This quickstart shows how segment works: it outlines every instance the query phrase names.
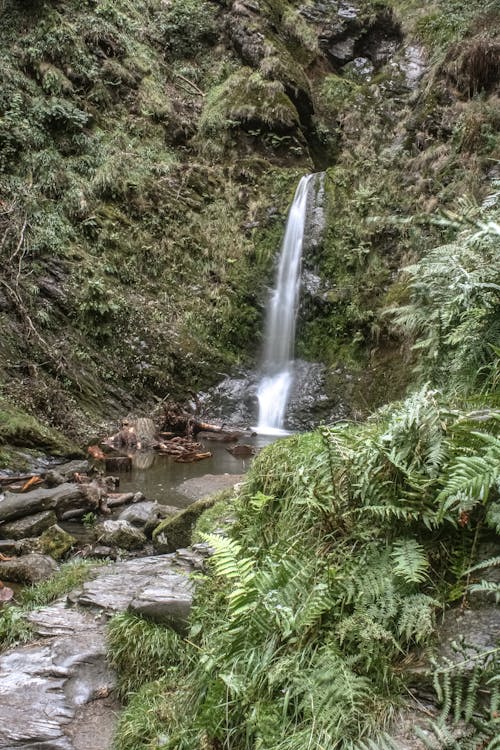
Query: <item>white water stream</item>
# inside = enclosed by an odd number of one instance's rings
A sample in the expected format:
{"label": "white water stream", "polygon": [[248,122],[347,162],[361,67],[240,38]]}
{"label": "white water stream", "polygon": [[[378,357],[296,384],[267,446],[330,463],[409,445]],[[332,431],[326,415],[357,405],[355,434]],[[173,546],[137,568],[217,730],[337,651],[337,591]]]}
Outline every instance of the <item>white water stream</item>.
{"label": "white water stream", "polygon": [[257,390],[259,409],[257,432],[267,434],[275,434],[283,430],[284,420],[293,378],[293,365],[295,334],[300,286],[301,262],[309,186],[314,175],[307,175],[300,180],[289,213],[282,245],[275,287],[270,296],[267,312],[262,377]]}

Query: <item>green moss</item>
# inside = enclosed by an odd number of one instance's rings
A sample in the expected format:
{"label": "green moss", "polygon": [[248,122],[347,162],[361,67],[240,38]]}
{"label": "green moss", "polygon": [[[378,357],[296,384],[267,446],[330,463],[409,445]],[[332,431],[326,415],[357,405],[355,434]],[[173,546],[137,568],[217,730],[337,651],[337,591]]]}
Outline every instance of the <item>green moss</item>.
{"label": "green moss", "polygon": [[0,403],[0,444],[41,449],[54,456],[83,457],[82,451],[73,444],[62,434],[42,424],[34,417],[14,407],[2,399]]}
{"label": "green moss", "polygon": [[40,547],[44,554],[51,556],[54,560],[60,560],[66,555],[75,543],[76,539],[56,524],[45,530],[39,539]]}
{"label": "green moss", "polygon": [[166,553],[173,552],[177,549],[186,547],[190,545],[192,533],[195,523],[204,511],[212,507],[216,501],[217,496],[212,496],[200,499],[192,503],[184,510],[172,518],[165,519],[156,528],[153,533],[153,543],[156,549],[162,553]]}
{"label": "green moss", "polygon": [[260,73],[249,68],[242,68],[233,74],[222,84],[214,88],[207,96],[200,122],[200,132],[205,135],[238,126],[258,125],[273,130],[290,130],[298,125],[299,118],[296,108],[285,93],[282,85],[277,81],[266,81]]}
{"label": "green moss", "polygon": [[229,488],[214,494],[211,498],[213,505],[207,508],[200,514],[193,527],[191,538],[191,543],[196,543],[202,541],[204,534],[211,533],[218,529],[226,527],[228,520],[230,520],[234,511],[234,502],[235,492],[233,488]]}

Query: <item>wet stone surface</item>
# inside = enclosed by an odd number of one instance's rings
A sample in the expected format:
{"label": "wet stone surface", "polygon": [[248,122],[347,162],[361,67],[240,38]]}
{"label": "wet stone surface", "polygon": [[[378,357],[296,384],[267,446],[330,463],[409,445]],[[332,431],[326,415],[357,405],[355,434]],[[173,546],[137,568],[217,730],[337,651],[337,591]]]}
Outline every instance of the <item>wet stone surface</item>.
{"label": "wet stone surface", "polygon": [[181,628],[189,612],[191,604],[191,584],[188,574],[201,566],[208,549],[198,545],[198,549],[183,550],[176,554],[130,560],[106,566],[98,570],[96,578],[50,606],[33,612],[28,616],[37,640],[30,644],[12,648],[0,655],[0,702],[2,717],[0,724],[0,750],[109,750],[119,707],[113,696],[115,675],[106,661],[105,631],[108,615],[129,609]]}

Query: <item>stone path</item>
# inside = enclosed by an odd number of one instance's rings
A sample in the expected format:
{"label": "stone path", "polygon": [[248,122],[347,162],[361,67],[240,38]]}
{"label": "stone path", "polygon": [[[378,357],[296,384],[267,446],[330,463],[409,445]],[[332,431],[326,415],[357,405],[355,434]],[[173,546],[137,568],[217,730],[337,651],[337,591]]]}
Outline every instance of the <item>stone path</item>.
{"label": "stone path", "polygon": [[200,544],[196,550],[179,550],[174,554],[134,559],[103,567],[95,578],[48,607],[32,612],[29,617],[37,637],[35,642],[10,649],[0,655],[0,750],[110,750],[119,707],[112,695],[116,677],[106,661],[105,633],[108,616],[119,611],[132,610],[168,624],[178,630],[182,630],[190,610],[193,586],[187,574],[202,567],[207,550]]}

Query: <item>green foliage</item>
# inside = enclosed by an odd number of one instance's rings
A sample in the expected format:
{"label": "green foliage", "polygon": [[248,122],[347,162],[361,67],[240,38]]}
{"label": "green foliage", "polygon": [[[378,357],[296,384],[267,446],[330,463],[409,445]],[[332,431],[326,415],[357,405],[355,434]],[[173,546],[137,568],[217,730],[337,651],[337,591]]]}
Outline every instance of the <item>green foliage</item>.
{"label": "green foliage", "polygon": [[165,677],[170,667],[179,662],[182,651],[182,642],[178,635],[171,629],[163,625],[154,623],[136,615],[127,613],[120,613],[112,618],[109,623],[107,633],[107,645],[109,661],[118,672],[119,676],[119,692],[122,697],[127,697],[132,690],[138,690],[141,686]]}
{"label": "green foliage", "polygon": [[[427,732],[418,732],[426,747],[432,750],[439,748],[466,750],[479,747],[495,748],[499,737],[500,721],[498,714],[500,695],[500,647],[486,650],[461,642],[454,644],[454,654],[452,659],[448,659],[439,664],[435,663],[433,672],[434,686],[438,700],[441,706],[441,713],[437,720],[431,723]],[[459,722],[465,722],[466,730],[461,727]]]}
{"label": "green foliage", "polygon": [[[186,693],[165,732],[165,748],[176,750],[230,744],[243,750],[298,750],[305,747],[337,749],[391,746],[384,732],[400,699],[402,659],[416,646],[426,649],[433,639],[436,611],[442,608],[473,560],[478,539],[486,532],[482,516],[497,500],[497,487],[486,496],[481,483],[466,485],[472,502],[468,522],[457,524],[457,509],[453,504],[443,510],[441,498],[460,461],[497,443],[495,419],[487,423],[493,433],[478,432],[476,422],[459,409],[452,408],[434,391],[423,388],[401,403],[382,409],[363,425],[345,423],[278,442],[259,454],[235,504],[236,520],[224,537],[218,533],[203,537],[216,550],[211,560],[212,576],[199,582],[189,641],[195,649],[185,664]],[[473,687],[468,692],[459,716],[472,726],[471,705]],[[488,682],[484,659],[478,671]],[[188,723],[182,718],[191,709]],[[458,565],[459,556],[468,561]]]}
{"label": "green foliage", "polygon": [[33,585],[23,588],[19,597],[19,604],[13,605],[4,605],[0,619],[0,650],[6,648],[15,643],[27,641],[33,636],[32,627],[26,619],[26,614],[33,609],[45,606],[64,594],[70,591],[92,577],[95,573],[96,567],[100,564],[93,561],[80,561],[65,562],[51,578]]}
{"label": "green foliage", "polygon": [[462,392],[475,389],[486,383],[489,388],[498,368],[497,351],[500,346],[500,319],[498,313],[498,292],[500,288],[500,274],[498,260],[500,252],[500,215],[495,192],[478,216],[456,218],[452,223],[454,227],[462,230],[453,243],[437,248],[426,255],[416,264],[405,269],[409,283],[410,303],[396,311],[396,320],[406,334],[417,340],[413,347],[418,356],[417,372],[425,379],[440,385],[459,388]]}
{"label": "green foliage", "polygon": [[204,0],[174,0],[168,4],[167,9],[160,12],[159,21],[161,32],[164,39],[167,53],[170,58],[188,58],[197,55],[208,44],[216,40],[216,15],[214,6]]}

